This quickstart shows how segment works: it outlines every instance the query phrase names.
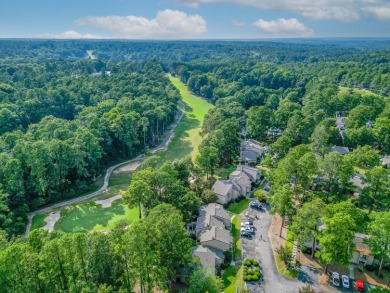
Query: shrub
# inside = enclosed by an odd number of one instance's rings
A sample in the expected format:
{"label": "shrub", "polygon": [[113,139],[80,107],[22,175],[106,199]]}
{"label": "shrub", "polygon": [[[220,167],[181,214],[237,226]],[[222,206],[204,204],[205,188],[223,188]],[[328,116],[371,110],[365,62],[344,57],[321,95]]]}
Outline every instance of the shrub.
{"label": "shrub", "polygon": [[280,246],[276,251],[280,256],[282,261],[287,265],[291,262],[292,258],[292,252],[288,248],[284,246]]}
{"label": "shrub", "polygon": [[223,204],[223,206],[226,210],[230,205],[230,203],[227,203]]}
{"label": "shrub", "polygon": [[225,252],[224,250],[225,262],[230,263],[232,260],[232,252],[230,250],[226,250]]}
{"label": "shrub", "polygon": [[225,262],[223,262],[222,264],[221,262],[220,268],[223,269],[227,269],[228,268],[230,264]]}
{"label": "shrub", "polygon": [[258,267],[259,266],[259,262],[255,260],[253,260],[252,263],[253,266]]}
{"label": "shrub", "polygon": [[241,200],[240,196],[239,198],[238,196],[234,201],[237,203],[239,203]]}
{"label": "shrub", "polygon": [[267,198],[265,192],[261,189],[257,189],[254,193],[254,197],[256,197],[257,198],[259,202],[265,203],[267,202]]}

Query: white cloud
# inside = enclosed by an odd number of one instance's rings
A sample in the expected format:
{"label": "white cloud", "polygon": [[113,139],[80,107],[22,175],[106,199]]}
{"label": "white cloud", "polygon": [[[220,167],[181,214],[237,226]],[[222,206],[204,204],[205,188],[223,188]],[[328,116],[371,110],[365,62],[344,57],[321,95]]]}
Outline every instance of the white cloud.
{"label": "white cloud", "polygon": [[245,22],[238,20],[232,20],[232,24],[235,26],[241,27],[239,26],[245,26],[246,25]]}
{"label": "white cloud", "polygon": [[263,32],[265,36],[270,37],[312,37],[314,34],[313,30],[310,29],[296,19],[294,18],[286,19],[281,18],[274,20],[270,21],[266,21],[262,19],[260,19],[253,23],[253,26],[257,27]]}
{"label": "white cloud", "polygon": [[75,22],[78,25],[89,25],[100,30],[106,31],[119,38],[140,39],[182,38],[191,38],[195,36],[201,35],[207,32],[207,22],[199,15],[189,15],[182,11],[166,9],[167,10],[159,11],[154,19],[148,19],[143,17],[133,16],[110,16],[102,17],[90,16],[80,19]]}
{"label": "white cloud", "polygon": [[200,4],[231,3],[243,6],[249,6],[267,10],[280,11],[286,11],[298,13],[308,18],[318,20],[329,20],[333,19],[346,22],[356,21],[364,17],[373,17],[379,19],[390,19],[390,9],[388,0],[177,0],[178,2],[191,7],[198,8]]}
{"label": "white cloud", "polygon": [[88,34],[81,34],[75,31],[65,31],[67,32],[57,34],[55,33],[47,33],[39,36],[40,38],[55,39],[103,39],[104,37],[98,35]]}
{"label": "white cloud", "polygon": [[385,7],[381,7],[369,6],[364,8],[364,11],[369,15],[375,18],[383,20],[390,20],[390,5],[389,5]]}

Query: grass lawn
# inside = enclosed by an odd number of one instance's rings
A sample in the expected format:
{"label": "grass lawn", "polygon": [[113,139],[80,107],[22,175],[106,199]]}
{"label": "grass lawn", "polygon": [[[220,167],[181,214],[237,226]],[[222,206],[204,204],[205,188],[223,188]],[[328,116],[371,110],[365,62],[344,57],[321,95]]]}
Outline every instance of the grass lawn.
{"label": "grass lawn", "polygon": [[290,269],[288,269],[284,262],[283,262],[278,254],[275,254],[275,257],[276,263],[279,273],[289,278],[297,278],[298,276],[298,271]]}
{"label": "grass lawn", "polygon": [[229,211],[236,214],[240,214],[247,209],[251,200],[247,199],[244,199],[239,202],[239,203],[232,204],[226,209]]}
{"label": "grass lawn", "polygon": [[130,209],[124,204],[122,199],[118,199],[112,203],[111,207],[103,208],[93,202],[73,206],[69,206],[61,210],[61,217],[55,225],[55,230],[61,230],[65,232],[83,232],[104,230],[113,228],[118,220],[126,220],[130,223],[138,220],[138,209]]}
{"label": "grass lawn", "polygon": [[359,173],[364,175],[367,171],[366,169],[358,167],[359,166],[354,166],[354,168],[353,166],[354,170],[359,172]]}
{"label": "grass lawn", "polygon": [[[61,209],[61,217],[55,225],[55,229],[61,230],[67,232],[82,232],[104,230],[114,227],[115,223],[120,220],[127,220],[130,222],[138,220],[138,210],[129,208],[123,204],[123,200],[119,199],[113,202],[112,206],[108,208],[103,208],[93,202],[99,199],[104,199],[112,197],[127,189],[131,181],[131,172],[114,173],[113,173],[110,179],[108,191],[90,201],[80,204],[71,206]],[[185,85],[178,78],[170,77],[171,82],[178,88],[186,107],[185,114],[178,127],[176,128],[174,137],[169,145],[167,150],[158,154],[162,163],[171,159],[171,161],[188,156],[195,157],[198,151],[198,147],[202,140],[200,132],[204,117],[213,106],[205,100],[190,93]],[[47,215],[39,215],[34,217],[33,222],[33,228],[39,228],[45,225],[44,219]],[[94,184],[93,188],[98,189],[102,182],[103,176],[99,181]]]}
{"label": "grass lawn", "polygon": [[285,244],[286,247],[291,250],[292,253],[294,240],[295,236],[295,233],[291,231],[288,229],[286,234],[287,238]]}
{"label": "grass lawn", "polygon": [[370,91],[368,91],[361,89],[352,88],[339,86],[339,89],[341,93],[345,93],[347,92],[351,89],[355,92],[362,95],[363,96],[373,95],[376,96],[381,96]]}
{"label": "grass lawn", "polygon": [[223,292],[226,293],[236,293],[236,288],[238,288],[241,293],[244,289],[243,272],[243,268],[238,266],[232,266],[228,268],[227,268],[223,274],[222,276],[223,282],[225,288]]}
{"label": "grass lawn", "polygon": [[162,161],[172,161],[179,158],[183,158],[190,155],[193,160],[198,152],[198,148],[202,140],[200,133],[204,118],[210,109],[214,107],[214,106],[205,100],[190,93],[186,85],[177,78],[175,77],[169,76],[172,83],[179,91],[185,104],[185,114],[177,128],[176,128],[174,137],[169,145],[167,150],[159,154]]}
{"label": "grass lawn", "polygon": [[47,216],[49,214],[45,213],[43,214],[39,214],[35,216],[34,217],[32,221],[31,227],[31,231],[41,228],[46,225],[46,222],[44,220]]}
{"label": "grass lawn", "polygon": [[242,257],[241,234],[241,226],[242,218],[239,216],[234,215],[232,218],[232,231],[234,246],[234,260],[240,260]]}
{"label": "grass lawn", "polygon": [[214,175],[221,178],[228,178],[231,172],[232,173],[236,168],[237,167],[233,165],[231,166],[226,167],[222,168],[219,168],[214,171]]}

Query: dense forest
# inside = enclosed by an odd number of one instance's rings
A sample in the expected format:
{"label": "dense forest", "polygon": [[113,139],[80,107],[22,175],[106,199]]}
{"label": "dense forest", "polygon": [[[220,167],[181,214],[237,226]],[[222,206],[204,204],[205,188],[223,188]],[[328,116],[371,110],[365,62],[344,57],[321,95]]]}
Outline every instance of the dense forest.
{"label": "dense forest", "polygon": [[[386,40],[352,40],[298,40],[271,42],[237,41],[183,42],[0,40],[0,240],[0,286],[7,292],[131,292],[134,287],[141,286],[145,292],[152,292],[154,288],[168,289],[180,277],[186,276],[190,293],[199,292],[199,286],[210,292],[221,292],[221,283],[207,272],[193,272],[194,264],[191,259],[192,241],[186,234],[183,224],[191,219],[201,204],[215,201],[215,195],[210,190],[216,168],[228,168],[238,163],[240,138],[254,138],[270,148],[263,163],[273,170],[268,176],[272,186],[269,200],[275,212],[290,220],[300,242],[320,238],[326,249],[317,256],[325,263],[347,263],[349,255],[343,249],[352,246],[353,232],[369,232],[373,235],[371,244],[382,259],[388,259],[389,235],[384,235],[383,227],[389,227],[390,182],[388,169],[380,164],[380,158],[390,154],[390,42]],[[179,92],[165,75],[169,73],[179,77],[191,91],[216,105],[206,116],[202,130],[203,139],[196,159],[165,163],[158,169],[153,157],[145,161],[140,171],[136,172],[123,200],[131,207],[143,206],[142,220],[128,228],[124,222],[108,233],[72,234],[35,230],[26,241],[19,236],[25,231],[27,213],[45,205],[88,192],[107,166],[115,162],[134,157],[159,144],[169,125],[174,121],[178,111]],[[337,225],[342,244],[334,249],[330,240],[336,237],[330,230],[318,235],[305,225],[308,217],[315,227],[318,220]],[[353,196],[354,188],[350,181],[356,174],[356,168],[365,172],[363,181],[366,185],[358,198]],[[330,150],[335,145],[348,147],[351,152],[344,156]],[[336,124],[337,115],[346,117],[345,127],[341,130]],[[91,50],[96,59],[90,59],[85,50]],[[313,188],[313,177],[322,182]]]}

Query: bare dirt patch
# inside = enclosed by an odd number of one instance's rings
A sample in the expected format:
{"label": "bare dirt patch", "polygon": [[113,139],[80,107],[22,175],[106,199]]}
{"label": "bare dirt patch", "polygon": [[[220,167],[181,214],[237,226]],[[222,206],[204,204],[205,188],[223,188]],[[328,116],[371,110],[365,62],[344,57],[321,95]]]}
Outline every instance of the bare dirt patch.
{"label": "bare dirt patch", "polygon": [[47,224],[46,225],[41,228],[50,232],[52,232],[54,230],[54,226],[56,222],[60,219],[60,212],[53,212],[49,214],[44,220]]}
{"label": "bare dirt patch", "polygon": [[112,203],[116,200],[122,198],[122,196],[123,195],[119,194],[117,195],[116,195],[112,197],[106,199],[100,200],[95,201],[95,204],[100,205],[101,205],[102,208],[106,208],[111,207]]}
{"label": "bare dirt patch", "polygon": [[286,233],[287,229],[286,228],[287,222],[286,220],[282,231],[282,237],[279,236],[281,223],[282,223],[282,218],[277,214],[275,214],[272,218],[271,227],[270,225],[269,233],[270,241],[271,239],[272,248],[274,251],[281,246],[284,246],[286,239]]}
{"label": "bare dirt patch", "polygon": [[121,167],[114,171],[114,173],[119,173],[131,171],[135,171],[142,163],[142,161],[134,161],[136,162],[132,162]]}

